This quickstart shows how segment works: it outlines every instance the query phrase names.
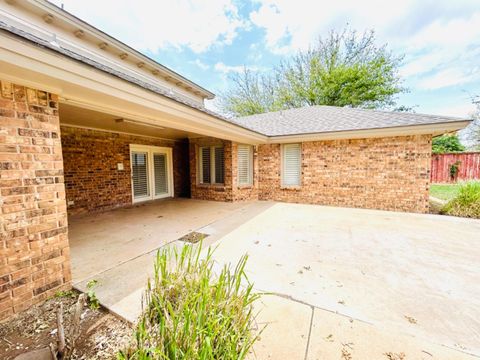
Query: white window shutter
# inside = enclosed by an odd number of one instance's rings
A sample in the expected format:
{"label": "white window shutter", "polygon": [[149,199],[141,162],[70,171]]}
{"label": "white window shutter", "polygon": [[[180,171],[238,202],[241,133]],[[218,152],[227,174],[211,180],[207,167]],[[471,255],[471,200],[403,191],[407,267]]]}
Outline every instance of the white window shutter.
{"label": "white window shutter", "polygon": [[300,186],[301,180],[301,144],[284,144],[283,147],[283,163],[282,186]]}
{"label": "white window shutter", "polygon": [[237,163],[238,171],[238,185],[251,185],[253,182],[253,151],[252,146],[246,145],[238,145],[238,159]]}
{"label": "white window shutter", "polygon": [[210,183],[211,181],[211,155],[210,148],[208,147],[201,147],[200,150],[200,183]]}

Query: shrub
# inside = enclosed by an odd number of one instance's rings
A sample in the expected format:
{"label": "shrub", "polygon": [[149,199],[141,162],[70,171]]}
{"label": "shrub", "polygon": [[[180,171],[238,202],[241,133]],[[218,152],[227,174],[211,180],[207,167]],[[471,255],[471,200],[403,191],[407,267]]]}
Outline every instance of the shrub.
{"label": "shrub", "polygon": [[451,200],[441,209],[441,213],[456,216],[466,217],[473,218],[480,218],[480,182],[468,182],[461,185],[458,192],[457,196]]}
{"label": "shrub", "polygon": [[443,136],[434,137],[432,141],[432,153],[437,154],[455,152],[460,152],[465,151],[465,147],[461,144],[457,135],[441,135]]}
{"label": "shrub", "polygon": [[241,284],[246,278],[244,271],[247,257],[243,256],[232,273],[229,267],[225,266],[217,277],[213,272],[212,250],[208,249],[205,259],[200,258],[201,246],[195,247],[185,245],[182,250],[163,250],[157,253],[153,279],[149,280],[145,294],[144,309],[135,331],[135,339],[130,347],[119,353],[118,359],[244,359],[258,336],[253,333],[254,318],[252,304],[260,296],[252,293],[252,285],[247,282],[245,287]]}

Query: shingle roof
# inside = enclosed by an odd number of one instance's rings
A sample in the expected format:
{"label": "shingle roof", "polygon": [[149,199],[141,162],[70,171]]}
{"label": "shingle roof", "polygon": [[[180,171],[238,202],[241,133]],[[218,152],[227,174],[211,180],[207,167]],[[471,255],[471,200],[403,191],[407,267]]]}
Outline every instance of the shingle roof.
{"label": "shingle roof", "polygon": [[329,106],[312,106],[286,110],[230,119],[231,122],[268,136],[275,136],[294,135],[371,129],[445,123],[463,121],[468,120],[460,118],[401,112],[393,112]]}
{"label": "shingle roof", "polygon": [[210,110],[198,103],[191,101],[187,98],[159,86],[156,86],[141,80],[135,77],[120,71],[98,61],[93,60],[85,56],[71,50],[55,44],[25,31],[0,21],[0,31],[4,31],[14,35],[37,46],[53,51],[62,55],[90,66],[96,69],[117,77],[148,90],[205,113],[225,121],[225,117]]}
{"label": "shingle roof", "polygon": [[141,87],[207,114],[263,135],[272,137],[276,136],[308,134],[385,128],[465,121],[469,119],[411,113],[379,111],[328,106],[314,106],[267,113],[237,118],[227,118],[206,108],[198,103],[191,101],[187,98],[163,88],[144,81],[80,54],[0,21],[0,31],[4,31],[14,35],[37,46],[50,50]]}

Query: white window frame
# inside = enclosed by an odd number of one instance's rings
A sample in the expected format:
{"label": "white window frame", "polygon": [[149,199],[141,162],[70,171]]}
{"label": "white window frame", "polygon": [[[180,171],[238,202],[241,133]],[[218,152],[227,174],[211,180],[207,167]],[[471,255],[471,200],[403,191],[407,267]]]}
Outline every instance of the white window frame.
{"label": "white window frame", "polygon": [[[302,159],[303,155],[302,148],[302,144],[300,143],[292,143],[290,144],[282,144],[281,149],[281,187],[286,188],[297,188],[301,187],[302,179]],[[300,150],[299,166],[298,171],[299,176],[298,177],[298,183],[296,184],[287,184],[285,183],[285,179],[284,177],[286,172],[285,153],[286,149],[292,146],[298,146]]]}
{"label": "white window frame", "polygon": [[[198,146],[198,184],[203,185],[225,185],[225,150],[223,145],[212,145],[210,146]],[[222,148],[224,152],[224,161],[223,165],[224,169],[224,181],[220,183],[216,182],[215,154],[215,148]],[[203,182],[203,164],[202,149],[209,149],[210,153],[210,182]]]}
{"label": "white window frame", "polygon": [[[253,184],[254,159],[254,148],[252,145],[244,144],[239,144],[237,147],[237,185],[241,187],[244,186],[252,186]],[[240,161],[239,157],[240,151],[238,150],[242,147],[244,147],[248,148],[248,168],[247,170],[248,178],[247,182],[241,182],[240,179],[240,166],[239,168]]]}
{"label": "white window frame", "polygon": [[[144,145],[130,144],[129,148],[130,160],[130,175],[133,176],[133,166],[131,159],[132,152],[147,152],[148,183],[150,195],[135,199],[134,194],[134,190],[133,179],[131,179],[131,187],[132,203],[135,203],[174,196],[173,166],[172,155],[172,148],[166,147],[161,147]],[[168,192],[164,194],[155,195],[155,179],[153,158],[155,154],[165,154],[167,163],[167,172]]]}

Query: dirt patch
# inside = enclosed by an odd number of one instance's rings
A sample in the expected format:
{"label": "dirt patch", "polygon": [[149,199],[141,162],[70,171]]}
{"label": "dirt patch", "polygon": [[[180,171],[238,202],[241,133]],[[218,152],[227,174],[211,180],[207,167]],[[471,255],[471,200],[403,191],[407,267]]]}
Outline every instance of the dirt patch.
{"label": "dirt patch", "polygon": [[[13,359],[18,355],[34,349],[44,348],[51,343],[56,344],[56,313],[59,303],[63,303],[65,329],[68,334],[70,328],[78,293],[72,292],[60,297],[53,297],[42,304],[36,305],[7,321],[0,324],[0,359]],[[131,338],[133,329],[130,324],[113,315],[103,308],[96,310],[85,308],[82,314],[80,325],[80,335],[73,354],[73,359],[104,359],[115,358],[117,351],[126,346]]]}
{"label": "dirt patch", "polygon": [[191,243],[197,243],[199,242],[208,236],[209,235],[197,232],[192,232],[178,239],[180,241]]}

